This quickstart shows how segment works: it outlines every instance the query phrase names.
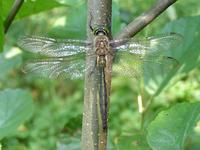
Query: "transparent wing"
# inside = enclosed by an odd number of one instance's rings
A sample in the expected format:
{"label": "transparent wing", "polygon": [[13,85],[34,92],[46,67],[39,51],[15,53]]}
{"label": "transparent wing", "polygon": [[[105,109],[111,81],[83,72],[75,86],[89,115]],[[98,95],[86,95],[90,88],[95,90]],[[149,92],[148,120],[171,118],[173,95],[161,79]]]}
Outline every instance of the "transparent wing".
{"label": "transparent wing", "polygon": [[25,64],[23,69],[25,73],[26,72],[32,74],[34,74],[41,77],[46,77],[55,79],[56,78],[66,78],[75,79],[83,77],[85,70],[85,65],[84,54],[83,57],[78,57],[76,56],[72,57],[55,58],[41,59],[37,59],[30,61]]}
{"label": "transparent wing", "polygon": [[138,55],[131,55],[127,53],[121,54],[117,53],[114,60],[113,67],[113,75],[118,75],[128,77],[133,77],[139,79],[139,80],[145,76],[143,75],[162,75],[164,76],[172,70],[178,67],[179,65],[178,61],[175,59],[171,57],[167,56],[149,56],[141,57]]}
{"label": "transparent wing", "polygon": [[115,57],[113,68],[113,73],[116,74],[120,74],[120,75],[133,77],[140,78],[144,76],[148,72],[152,72],[152,74],[162,74],[164,75],[174,68],[178,67],[178,61],[170,56],[171,51],[179,44],[182,39],[182,36],[177,34],[169,34],[165,35],[154,37],[147,38],[146,40],[140,40],[126,39],[115,41],[111,41],[110,45],[114,48],[115,52],[116,50]]}
{"label": "transparent wing", "polygon": [[38,53],[45,56],[56,57],[62,57],[74,55],[79,53],[83,53],[88,52],[86,51],[90,49],[90,43],[86,41],[82,40],[78,40],[68,39],[67,40],[55,39],[43,37],[31,36],[33,37],[23,37],[19,39],[18,43],[19,47],[20,47],[25,50],[34,53]]}
{"label": "transparent wing", "polygon": [[173,49],[178,45],[180,44],[180,43],[183,39],[182,35],[175,33],[170,33],[168,34],[160,35],[143,39],[136,39],[134,38],[130,39],[114,40],[110,41],[110,45],[115,51],[126,52],[133,54],[142,55],[149,55],[147,54],[156,55],[160,55],[163,53],[167,53]]}
{"label": "transparent wing", "polygon": [[114,62],[112,68],[112,73],[115,77],[115,75],[118,76],[118,75],[121,76],[135,77],[135,78],[139,79],[139,78],[142,74],[142,62],[140,58],[135,55],[131,56],[128,54],[124,53],[119,55],[119,53],[115,55]]}

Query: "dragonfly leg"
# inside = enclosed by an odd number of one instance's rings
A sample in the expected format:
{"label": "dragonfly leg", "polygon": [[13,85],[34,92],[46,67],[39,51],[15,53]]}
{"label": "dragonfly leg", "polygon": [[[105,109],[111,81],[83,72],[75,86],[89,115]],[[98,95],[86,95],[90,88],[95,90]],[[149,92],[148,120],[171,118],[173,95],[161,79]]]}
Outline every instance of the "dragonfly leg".
{"label": "dragonfly leg", "polygon": [[94,27],[93,29],[92,24],[93,17],[91,11],[90,13],[90,17],[89,26],[92,32],[94,31]]}

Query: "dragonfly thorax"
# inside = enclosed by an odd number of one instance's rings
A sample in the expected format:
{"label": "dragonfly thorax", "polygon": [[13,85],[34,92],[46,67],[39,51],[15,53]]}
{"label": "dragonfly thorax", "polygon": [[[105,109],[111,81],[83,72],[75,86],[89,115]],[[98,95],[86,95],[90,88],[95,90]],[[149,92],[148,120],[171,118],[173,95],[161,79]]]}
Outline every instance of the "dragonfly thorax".
{"label": "dragonfly thorax", "polygon": [[94,40],[95,54],[96,52],[97,58],[97,64],[101,66],[105,66],[106,62],[106,55],[108,54],[109,50],[109,42],[108,37],[102,34],[98,35],[97,35]]}
{"label": "dragonfly thorax", "polygon": [[108,53],[109,47],[108,40],[107,36],[103,35],[99,35],[95,37],[94,41],[95,45],[96,53],[98,56],[104,56]]}

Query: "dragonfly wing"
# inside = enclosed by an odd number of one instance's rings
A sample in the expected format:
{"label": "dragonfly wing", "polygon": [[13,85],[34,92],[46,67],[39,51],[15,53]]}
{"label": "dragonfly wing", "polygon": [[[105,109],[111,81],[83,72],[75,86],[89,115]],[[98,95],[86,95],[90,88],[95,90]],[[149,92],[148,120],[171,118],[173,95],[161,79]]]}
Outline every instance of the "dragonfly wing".
{"label": "dragonfly wing", "polygon": [[114,59],[113,68],[113,73],[118,75],[132,77],[136,78],[140,80],[142,78],[147,75],[149,76],[154,75],[165,75],[175,68],[178,67],[179,64],[177,60],[173,58],[168,56],[150,55],[143,56],[134,54],[134,55],[129,53],[123,52],[117,52]]}
{"label": "dragonfly wing", "polygon": [[18,43],[19,47],[20,47],[25,50],[34,53],[38,53],[45,56],[56,57],[61,57],[74,55],[79,53],[83,53],[88,52],[86,51],[90,49],[90,43],[86,41],[82,40],[78,40],[68,39],[67,40],[57,39],[42,37],[33,36],[31,37],[23,37],[19,39]]}
{"label": "dragonfly wing", "polygon": [[171,50],[177,46],[181,41],[182,40],[182,36],[178,34],[172,33],[168,34],[152,37],[143,40],[132,39],[114,40],[109,43],[112,47],[115,52],[116,50],[115,57],[115,63],[113,66],[113,73],[117,72],[117,74],[139,78],[145,75],[143,73],[147,74],[147,72],[151,72],[155,74],[167,73],[168,72],[173,68],[174,68],[178,65],[178,61],[170,56]]}
{"label": "dragonfly wing", "polygon": [[140,58],[136,55],[130,55],[127,53],[116,53],[114,60],[113,67],[112,66],[113,74],[114,75],[118,75],[123,76],[134,77],[139,78],[141,76],[142,72],[141,73],[142,69]]}
{"label": "dragonfly wing", "polygon": [[26,72],[31,74],[35,74],[41,77],[46,77],[55,79],[56,78],[66,78],[75,79],[83,77],[85,70],[85,62],[84,58],[76,57],[75,55],[74,57],[70,56],[72,57],[55,58],[41,59],[37,59],[30,61],[25,64],[23,69],[25,73]]}
{"label": "dragonfly wing", "polygon": [[177,46],[178,46],[183,39],[182,35],[175,33],[170,33],[168,34],[160,35],[143,39],[136,39],[133,38],[131,39],[113,40],[110,42],[110,46],[116,51],[122,51],[127,52],[138,55],[142,55],[142,56],[150,54],[157,55],[164,55],[169,53],[167,52],[169,52]]}

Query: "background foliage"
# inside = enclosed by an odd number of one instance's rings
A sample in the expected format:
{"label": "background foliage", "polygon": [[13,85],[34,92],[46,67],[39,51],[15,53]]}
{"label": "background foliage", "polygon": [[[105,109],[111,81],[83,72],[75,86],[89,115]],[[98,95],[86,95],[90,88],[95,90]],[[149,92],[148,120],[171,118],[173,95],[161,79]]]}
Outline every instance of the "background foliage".
{"label": "background foliage", "polygon": [[[50,4],[48,0],[27,0],[17,15],[15,20],[5,36],[3,32],[3,22],[11,8],[14,0],[4,0],[0,2],[0,47],[1,51],[0,58],[0,130],[1,146],[6,150],[44,150],[42,149],[76,150],[80,149],[81,126],[82,122],[83,90],[84,81],[80,80],[56,80],[42,79],[22,73],[21,67],[25,60],[29,59],[30,55],[20,50],[16,44],[19,37],[25,35],[38,35],[56,38],[65,38],[86,39],[86,2],[82,0],[52,0]],[[154,77],[146,76],[145,81],[139,90],[137,83],[134,79],[126,79],[118,77],[113,77],[112,84],[109,125],[109,149],[128,149],[147,150],[151,149],[168,150],[180,150],[185,149],[196,150],[200,149],[200,126],[199,122],[200,114],[200,105],[199,101],[200,93],[200,73],[199,60],[200,46],[199,42],[200,36],[200,3],[196,0],[183,0],[178,2],[167,10],[152,23],[137,35],[137,37],[150,36],[157,34],[169,32],[176,32],[183,35],[184,40],[180,47],[174,50],[171,55],[178,59],[181,65],[178,69],[166,76],[156,75]],[[113,0],[113,34],[115,35],[127,24],[152,5],[156,0],[147,0],[144,2],[140,0]],[[137,99],[138,94],[142,95],[145,105],[148,101],[152,95],[153,102],[148,110],[143,117],[138,113]],[[141,130],[141,121],[142,119],[143,130]]]}

